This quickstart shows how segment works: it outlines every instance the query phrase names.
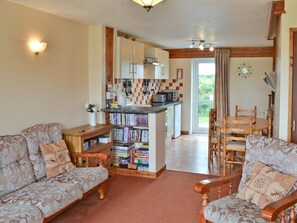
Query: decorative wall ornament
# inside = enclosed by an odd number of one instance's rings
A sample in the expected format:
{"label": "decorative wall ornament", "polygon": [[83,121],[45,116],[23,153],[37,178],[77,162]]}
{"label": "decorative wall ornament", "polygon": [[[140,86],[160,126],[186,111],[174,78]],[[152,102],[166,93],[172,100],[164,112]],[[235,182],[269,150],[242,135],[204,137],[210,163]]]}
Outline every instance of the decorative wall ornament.
{"label": "decorative wall ornament", "polygon": [[251,74],[252,76],[253,71],[252,66],[246,63],[241,63],[243,64],[240,64],[237,71],[239,76],[243,78],[246,78],[250,76]]}

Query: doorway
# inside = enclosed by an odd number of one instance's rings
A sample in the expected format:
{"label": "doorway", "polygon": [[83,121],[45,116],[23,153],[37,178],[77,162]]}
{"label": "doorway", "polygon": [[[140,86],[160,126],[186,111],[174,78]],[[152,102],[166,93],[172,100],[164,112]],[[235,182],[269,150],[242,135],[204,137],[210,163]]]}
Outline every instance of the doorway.
{"label": "doorway", "polygon": [[209,118],[209,110],[213,107],[214,101],[215,72],[215,62],[214,58],[201,58],[197,59],[193,59],[192,62],[193,97],[192,102],[193,106],[192,110],[193,118],[192,129],[193,133],[198,133],[207,134],[208,130]]}

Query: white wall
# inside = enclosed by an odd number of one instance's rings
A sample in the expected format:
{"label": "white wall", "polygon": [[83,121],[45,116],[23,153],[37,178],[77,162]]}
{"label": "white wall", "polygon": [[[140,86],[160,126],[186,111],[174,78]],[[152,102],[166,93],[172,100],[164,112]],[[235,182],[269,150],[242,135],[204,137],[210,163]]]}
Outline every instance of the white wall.
{"label": "white wall", "polygon": [[279,44],[279,48],[278,53],[277,70],[278,80],[280,80],[278,87],[279,87],[276,97],[277,97],[277,103],[278,103],[277,107],[279,110],[277,119],[279,120],[278,127],[279,125],[278,133],[279,133],[278,137],[284,140],[288,139],[288,112],[289,103],[288,99],[289,95],[289,42],[290,38],[289,36],[290,32],[290,28],[297,28],[297,0],[285,0],[285,9],[286,13],[282,14],[280,23]]}
{"label": "white wall", "polygon": [[[71,127],[86,123],[88,116],[85,110],[84,105],[88,100],[88,26],[45,13],[39,11],[3,1],[0,1],[0,93],[0,135],[18,133],[23,129],[38,123],[57,122],[62,123],[63,127]],[[48,43],[47,49],[37,57],[28,49],[27,42],[33,38],[37,38]]]}
{"label": "white wall", "polygon": [[[105,81],[106,83],[105,76],[105,36],[105,27],[101,25],[95,25],[89,27],[89,102],[97,105],[98,109],[105,108]],[[97,123],[105,123],[105,116],[104,112],[97,112]]]}
{"label": "white wall", "polygon": [[[257,117],[264,117],[263,113],[268,107],[268,96],[271,92],[263,80],[264,76],[264,72],[268,73],[272,72],[272,66],[273,58],[231,58],[230,63],[230,115],[234,115],[235,111],[235,105],[237,105],[241,108],[253,108],[256,104],[257,108]],[[244,63],[249,64],[252,68],[252,75],[247,78],[243,78],[238,75],[238,67]]]}

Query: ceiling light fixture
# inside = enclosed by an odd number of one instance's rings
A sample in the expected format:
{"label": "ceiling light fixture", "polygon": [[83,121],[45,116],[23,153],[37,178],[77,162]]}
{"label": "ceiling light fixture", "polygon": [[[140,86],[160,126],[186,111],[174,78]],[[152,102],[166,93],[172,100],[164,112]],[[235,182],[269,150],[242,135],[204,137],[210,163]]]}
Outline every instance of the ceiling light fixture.
{"label": "ceiling light fixture", "polygon": [[195,44],[198,43],[198,48],[201,50],[205,50],[203,49],[208,48],[210,52],[214,51],[214,48],[213,43],[206,43],[205,40],[197,40],[193,39],[189,41],[191,42],[190,44],[190,48],[194,48]]}
{"label": "ceiling light fixture", "polygon": [[145,8],[148,13],[152,7],[153,8],[156,5],[160,3],[167,1],[165,0],[129,0],[140,5],[144,8]]}

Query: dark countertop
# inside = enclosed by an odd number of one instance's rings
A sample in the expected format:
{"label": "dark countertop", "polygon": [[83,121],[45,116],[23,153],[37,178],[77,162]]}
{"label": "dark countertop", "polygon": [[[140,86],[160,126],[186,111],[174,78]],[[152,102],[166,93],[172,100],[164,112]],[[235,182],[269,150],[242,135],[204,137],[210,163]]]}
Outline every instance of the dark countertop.
{"label": "dark countertop", "polygon": [[109,109],[105,108],[100,110],[104,112],[115,113],[137,113],[142,114],[155,113],[159,113],[167,110],[168,109],[164,106],[150,107],[132,106],[126,106],[128,107],[117,108]]}
{"label": "dark countertop", "polygon": [[181,102],[183,101],[178,101],[174,102],[170,102],[158,103],[152,103],[152,106],[155,107],[166,107],[173,106],[179,104],[183,103]]}

